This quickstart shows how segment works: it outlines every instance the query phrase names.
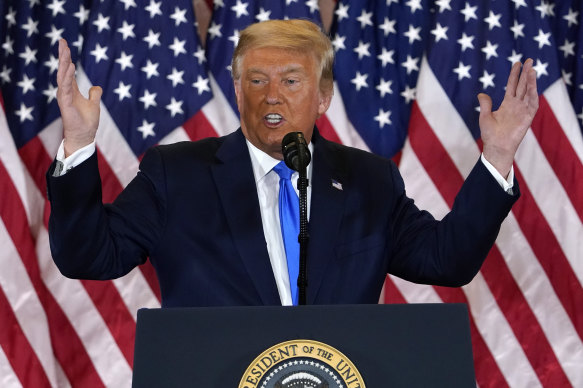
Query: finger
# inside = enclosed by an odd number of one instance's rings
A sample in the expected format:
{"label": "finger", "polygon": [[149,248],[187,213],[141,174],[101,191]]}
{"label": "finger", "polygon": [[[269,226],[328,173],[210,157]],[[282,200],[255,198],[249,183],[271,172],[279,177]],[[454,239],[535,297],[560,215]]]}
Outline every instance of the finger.
{"label": "finger", "polygon": [[490,114],[492,109],[492,101],[490,97],[488,95],[484,93],[480,93],[477,97],[479,102],[480,108],[480,116],[486,116]]}
{"label": "finger", "polygon": [[59,41],[59,45],[58,49],[59,53],[59,64],[57,74],[57,83],[58,85],[62,83],[64,79],[66,73],[69,66],[72,62],[71,58],[71,54],[66,41],[67,40],[61,39]]}
{"label": "finger", "polygon": [[514,97],[516,94],[516,89],[520,72],[521,64],[520,62],[515,62],[517,63],[514,63],[511,69],[506,87],[505,97],[506,96]]}
{"label": "finger", "polygon": [[90,88],[89,93],[89,100],[95,103],[99,104],[100,99],[102,95],[102,88],[98,86],[94,86]]}
{"label": "finger", "polygon": [[523,66],[522,70],[516,90],[516,97],[523,99],[527,91],[528,75],[532,66],[532,59],[528,58],[525,62]]}
{"label": "finger", "polygon": [[534,111],[538,110],[539,103],[539,99],[537,87],[536,76],[536,72],[534,68],[530,68],[528,73],[527,84],[527,90],[525,100],[530,108]]}

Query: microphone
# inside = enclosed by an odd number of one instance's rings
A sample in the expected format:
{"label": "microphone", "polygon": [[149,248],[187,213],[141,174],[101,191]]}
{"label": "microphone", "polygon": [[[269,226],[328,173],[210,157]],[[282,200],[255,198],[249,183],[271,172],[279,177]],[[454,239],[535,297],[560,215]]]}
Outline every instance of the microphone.
{"label": "microphone", "polygon": [[311,154],[307,145],[306,141],[302,132],[290,132],[283,137],[282,144],[282,151],[286,165],[291,169],[298,171],[304,169],[309,165],[311,158]]}

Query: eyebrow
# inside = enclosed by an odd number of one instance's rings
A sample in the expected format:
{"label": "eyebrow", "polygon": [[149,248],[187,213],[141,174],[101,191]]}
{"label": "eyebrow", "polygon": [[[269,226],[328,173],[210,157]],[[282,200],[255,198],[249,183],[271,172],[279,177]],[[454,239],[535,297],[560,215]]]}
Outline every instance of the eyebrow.
{"label": "eyebrow", "polygon": [[[285,74],[292,73],[307,73],[303,67],[303,66],[295,64],[292,64],[285,67],[281,72]],[[260,68],[254,67],[250,67],[247,71],[246,73],[249,74],[258,73],[263,74],[266,72]]]}

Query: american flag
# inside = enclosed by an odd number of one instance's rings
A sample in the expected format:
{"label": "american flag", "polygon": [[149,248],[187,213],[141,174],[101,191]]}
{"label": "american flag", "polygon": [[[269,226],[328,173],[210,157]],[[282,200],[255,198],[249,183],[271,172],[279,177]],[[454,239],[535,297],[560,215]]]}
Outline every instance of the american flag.
{"label": "american flag", "polygon": [[[516,157],[515,169],[523,195],[502,227],[500,237],[479,275],[466,288],[454,289],[414,285],[393,277],[386,279],[384,302],[460,302],[469,303],[477,382],[481,386],[583,386],[583,182],[583,45],[583,5],[576,0],[556,2],[521,0],[491,2],[486,0],[384,0],[380,1],[344,0],[336,4],[332,37],[337,56],[335,94],[331,108],[317,123],[325,137],[391,157],[400,154],[400,166],[410,197],[440,218],[447,212],[462,181],[477,160],[480,147],[476,93],[482,91],[491,95],[495,106],[500,103],[511,62],[534,57],[542,106]],[[302,0],[261,1],[239,0],[208,2],[214,12],[207,31],[206,51],[197,37],[191,0],[29,0],[0,2],[0,83],[3,100],[0,116],[0,264],[0,385],[8,387],[117,387],[130,385],[136,309],[159,306],[159,292],[151,268],[146,266],[112,282],[65,280],[51,262],[46,228],[48,212],[44,175],[57,150],[62,131],[55,99],[56,44],[60,36],[71,44],[80,88],[102,85],[104,93],[97,144],[105,201],[111,201],[136,173],[139,158],[149,145],[225,134],[239,127],[228,67],[238,32],[248,24],[269,18],[306,17],[319,22],[318,2]]]}

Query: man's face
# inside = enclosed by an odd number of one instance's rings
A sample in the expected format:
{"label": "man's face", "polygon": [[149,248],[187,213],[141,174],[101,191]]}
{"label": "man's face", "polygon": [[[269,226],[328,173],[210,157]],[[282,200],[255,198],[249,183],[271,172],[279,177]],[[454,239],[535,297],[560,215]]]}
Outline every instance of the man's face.
{"label": "man's face", "polygon": [[311,141],[314,125],[317,118],[327,110],[332,96],[325,96],[320,92],[318,71],[313,56],[306,53],[293,52],[277,48],[248,49],[241,62],[240,79],[234,81],[238,107],[241,118],[241,128],[246,138],[255,146],[276,159],[283,159],[281,145],[284,135],[290,132],[302,132],[307,142]]}

